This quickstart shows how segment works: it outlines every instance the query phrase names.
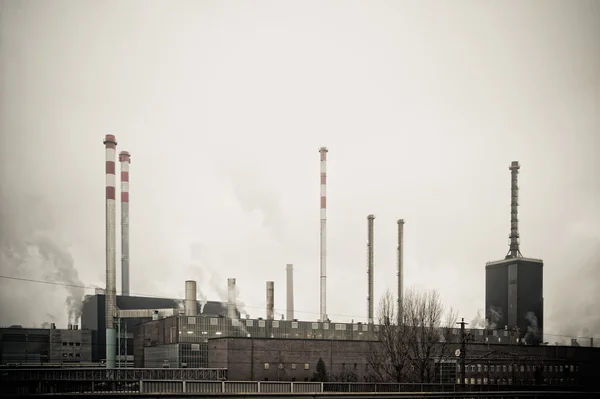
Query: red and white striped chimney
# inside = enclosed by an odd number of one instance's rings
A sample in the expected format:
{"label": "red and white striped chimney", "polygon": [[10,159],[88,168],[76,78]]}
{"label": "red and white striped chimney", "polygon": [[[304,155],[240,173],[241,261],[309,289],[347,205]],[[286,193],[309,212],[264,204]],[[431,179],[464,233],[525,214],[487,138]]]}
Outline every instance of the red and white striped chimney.
{"label": "red and white striped chimney", "polygon": [[322,322],[327,320],[326,301],[326,201],[326,162],[328,149],[325,147],[321,147],[319,151],[320,153],[320,313]]}
{"label": "red and white striped chimney", "polygon": [[130,296],[129,262],[130,258],[129,253],[129,178],[130,156],[129,152],[123,150],[119,155],[119,160],[121,168],[121,269],[122,275],[121,279],[122,287],[121,291],[123,296]]}
{"label": "red and white striped chimney", "polygon": [[117,142],[114,135],[106,135],[104,140],[105,148],[105,168],[106,190],[106,291],[105,296],[106,330],[106,368],[111,369],[116,367],[116,332],[114,324],[114,318],[116,315],[116,174],[116,152]]}

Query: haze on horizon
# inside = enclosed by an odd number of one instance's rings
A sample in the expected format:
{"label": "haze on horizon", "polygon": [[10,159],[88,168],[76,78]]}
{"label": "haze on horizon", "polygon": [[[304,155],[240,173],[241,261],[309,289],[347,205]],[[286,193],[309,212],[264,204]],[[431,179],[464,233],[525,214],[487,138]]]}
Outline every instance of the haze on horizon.
{"label": "haze on horizon", "polygon": [[[396,219],[405,218],[405,286],[439,290],[445,304],[470,321],[484,305],[485,262],[502,259],[508,250],[510,222],[510,161],[521,162],[519,220],[523,256],[544,259],[545,332],[551,342],[574,335],[600,337],[600,318],[595,306],[600,300],[600,157],[600,3],[592,0],[479,2],[474,0],[389,2],[161,1],[0,1],[0,192],[1,198],[0,275],[96,287],[104,287],[104,134],[116,134],[118,149],[131,151],[131,294],[183,297],[185,279],[196,279],[204,298],[220,300],[228,277],[236,277],[242,300],[251,317],[265,315],[265,280],[274,280],[277,315],[285,308],[285,263],[294,263],[296,315],[302,319],[318,319],[319,249],[319,146],[328,146],[328,312],[332,320],[365,320],[367,311],[366,243],[368,214],[375,214],[375,298],[396,287]],[[0,278],[0,324],[40,325],[44,320],[67,324],[66,297],[93,293],[93,288],[70,290],[60,286]],[[46,256],[31,251],[32,244],[47,248]]]}

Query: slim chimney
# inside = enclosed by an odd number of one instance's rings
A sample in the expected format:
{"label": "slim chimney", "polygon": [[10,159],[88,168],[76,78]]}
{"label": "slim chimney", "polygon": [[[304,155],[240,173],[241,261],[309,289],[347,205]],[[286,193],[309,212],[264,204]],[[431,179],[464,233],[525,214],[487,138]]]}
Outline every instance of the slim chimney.
{"label": "slim chimney", "polygon": [[122,151],[119,155],[119,160],[121,168],[121,267],[122,275],[121,279],[122,287],[121,294],[124,296],[130,296],[129,269],[129,188],[129,178],[130,154],[126,151]]}
{"label": "slim chimney", "polygon": [[320,153],[320,313],[322,322],[327,320],[326,301],[326,162],[328,149],[325,147],[321,147],[319,151]]}
{"label": "slim chimney", "polygon": [[116,152],[117,142],[115,136],[107,134],[104,140],[105,148],[106,210],[105,214],[106,224],[106,290],[105,301],[106,323],[106,369],[114,369],[116,366],[116,332],[114,322],[114,318],[116,315],[116,178],[115,174],[116,168]]}
{"label": "slim chimney", "polygon": [[272,281],[267,281],[266,284],[266,319],[269,320],[273,320],[274,318],[274,282]]}
{"label": "slim chimney", "polygon": [[397,306],[398,324],[400,325],[403,320],[403,311],[402,313],[403,305],[403,233],[404,219],[400,219],[397,221],[398,225],[398,240],[397,255],[398,269],[397,273],[398,281]]}
{"label": "slim chimney", "polygon": [[228,318],[233,319],[237,319],[236,308],[236,278],[228,278],[228,314]]}
{"label": "slim chimney", "polygon": [[293,282],[293,264],[287,264],[286,267],[286,320],[294,320],[294,305]]}
{"label": "slim chimney", "polygon": [[511,172],[511,232],[509,236],[510,242],[510,248],[508,253],[505,258],[507,259],[512,258],[522,257],[519,246],[518,213],[518,207],[519,203],[518,198],[519,194],[518,177],[520,166],[518,161],[512,161],[509,169]]}
{"label": "slim chimney", "polygon": [[374,320],[374,305],[373,301],[374,295],[374,278],[373,274],[374,270],[374,222],[375,216],[371,214],[367,216],[368,222],[368,231],[367,254],[367,260],[368,266],[367,270],[368,276],[368,295],[367,299],[368,303],[368,323],[372,324]]}
{"label": "slim chimney", "polygon": [[197,299],[197,290],[196,281],[190,280],[185,281],[185,302],[184,300],[185,314],[187,316],[198,316],[197,302],[196,297]]}

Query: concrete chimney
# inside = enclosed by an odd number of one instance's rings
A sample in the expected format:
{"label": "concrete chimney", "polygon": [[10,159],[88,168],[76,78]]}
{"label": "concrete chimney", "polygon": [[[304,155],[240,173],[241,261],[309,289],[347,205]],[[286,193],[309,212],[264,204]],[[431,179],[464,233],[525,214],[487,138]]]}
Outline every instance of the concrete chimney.
{"label": "concrete chimney", "polygon": [[367,216],[368,222],[368,231],[367,254],[367,260],[368,268],[367,266],[368,280],[368,295],[367,299],[368,311],[368,323],[372,324],[374,320],[374,251],[374,222],[375,216],[371,214]]}
{"label": "concrete chimney", "polygon": [[121,168],[121,269],[122,275],[121,279],[122,287],[121,292],[123,296],[130,296],[129,265],[129,185],[130,154],[126,151],[122,151],[119,155],[119,160]]}
{"label": "concrete chimney", "polygon": [[184,300],[185,314],[187,316],[198,316],[197,300],[196,302],[197,294],[197,288],[196,281],[190,280],[185,281],[185,302]]}
{"label": "concrete chimney", "polygon": [[322,322],[327,320],[326,301],[326,201],[326,164],[328,149],[325,147],[321,147],[319,151],[320,153],[320,313]]}
{"label": "concrete chimney", "polygon": [[237,319],[236,308],[236,278],[228,278],[228,302],[227,306],[228,310],[228,318],[233,319]]}
{"label": "concrete chimney", "polygon": [[294,320],[294,298],[293,287],[294,289],[293,282],[293,264],[287,264],[286,267],[286,320]]}
{"label": "concrete chimney", "polygon": [[510,242],[510,246],[509,251],[505,258],[507,259],[512,258],[522,257],[519,246],[520,246],[520,241],[518,223],[519,188],[518,185],[518,177],[520,166],[518,161],[513,161],[509,167],[511,174],[511,231],[509,236]]}
{"label": "concrete chimney", "polygon": [[266,319],[269,320],[273,320],[274,318],[274,282],[272,281],[267,281],[266,284]]}
{"label": "concrete chimney", "polygon": [[398,324],[401,324],[403,320],[403,311],[402,313],[403,305],[403,228],[405,223],[403,219],[399,219],[397,222],[398,226],[398,235],[397,258],[397,264],[398,262],[397,271],[398,288],[397,297],[397,306]]}
{"label": "concrete chimney", "polygon": [[106,209],[105,217],[106,225],[106,289],[105,302],[106,324],[106,369],[114,369],[116,366],[116,354],[117,348],[116,331],[114,321],[116,314],[116,174],[116,152],[117,142],[115,136],[107,134],[104,139],[105,151],[105,167],[106,191],[105,189]]}

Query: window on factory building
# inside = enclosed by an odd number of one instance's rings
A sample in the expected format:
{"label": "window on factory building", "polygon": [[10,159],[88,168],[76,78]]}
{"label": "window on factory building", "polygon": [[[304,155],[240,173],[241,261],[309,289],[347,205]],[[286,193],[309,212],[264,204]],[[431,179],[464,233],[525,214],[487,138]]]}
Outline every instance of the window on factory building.
{"label": "window on factory building", "polygon": [[267,370],[269,369],[269,363],[264,363],[264,369]]}
{"label": "window on factory building", "polygon": [[210,321],[210,325],[214,326],[218,325],[218,321],[217,318],[211,318]]}
{"label": "window on factory building", "polygon": [[292,326],[290,326],[294,329],[297,329],[298,327],[298,322],[292,322]]}
{"label": "window on factory building", "polygon": [[524,365],[521,365],[520,367],[520,371],[523,372],[525,371],[525,369]]}
{"label": "window on factory building", "polygon": [[507,371],[507,366],[506,365],[502,365],[502,371],[505,372]]}
{"label": "window on factory building", "polygon": [[358,370],[357,369],[358,364],[357,363],[354,363],[353,367],[354,365],[354,370]]}
{"label": "window on factory building", "polygon": [[477,366],[477,371],[480,372],[482,371],[482,366],[483,365],[479,364]]}
{"label": "window on factory building", "polygon": [[80,342],[76,342],[75,345],[76,346],[81,346],[81,343]]}
{"label": "window on factory building", "polygon": [[489,366],[485,365],[482,367],[484,368],[484,372],[487,372],[488,371],[488,367]]}
{"label": "window on factory building", "polygon": [[490,371],[493,372],[495,372],[495,365],[491,365],[490,367]]}
{"label": "window on factory building", "polygon": [[272,327],[275,328],[279,328],[279,321],[272,321]]}
{"label": "window on factory building", "polygon": [[318,323],[312,323],[312,328],[313,330],[317,330],[319,328]]}
{"label": "window on factory building", "polygon": [[341,366],[342,370],[345,371],[345,365],[346,367],[345,363],[342,363]]}
{"label": "window on factory building", "polygon": [[323,330],[328,330],[329,328],[329,323],[323,323]]}
{"label": "window on factory building", "polygon": [[79,355],[81,354],[77,353],[76,352],[75,357],[79,358],[81,356]]}
{"label": "window on factory building", "polygon": [[310,366],[309,363],[305,363],[304,368],[305,370],[309,370]]}
{"label": "window on factory building", "polygon": [[253,320],[249,319],[247,319],[246,322],[246,327],[253,327]]}
{"label": "window on factory building", "polygon": [[63,353],[62,355],[63,357],[67,357],[67,353]]}
{"label": "window on factory building", "polygon": [[67,346],[67,342],[62,342],[63,347],[64,346]]}
{"label": "window on factory building", "polygon": [[358,331],[359,329],[359,328],[358,324],[353,324],[353,331]]}
{"label": "window on factory building", "polygon": [[265,320],[259,320],[258,322],[258,326],[261,327],[265,327],[266,323],[265,325]]}
{"label": "window on factory building", "polygon": [[475,365],[471,365],[471,372],[475,372]]}
{"label": "window on factory building", "polygon": [[508,372],[512,372],[513,368],[512,369],[512,365],[508,365]]}
{"label": "window on factory building", "polygon": [[296,370],[296,364],[294,363],[295,364],[291,364],[291,368],[292,370]]}

